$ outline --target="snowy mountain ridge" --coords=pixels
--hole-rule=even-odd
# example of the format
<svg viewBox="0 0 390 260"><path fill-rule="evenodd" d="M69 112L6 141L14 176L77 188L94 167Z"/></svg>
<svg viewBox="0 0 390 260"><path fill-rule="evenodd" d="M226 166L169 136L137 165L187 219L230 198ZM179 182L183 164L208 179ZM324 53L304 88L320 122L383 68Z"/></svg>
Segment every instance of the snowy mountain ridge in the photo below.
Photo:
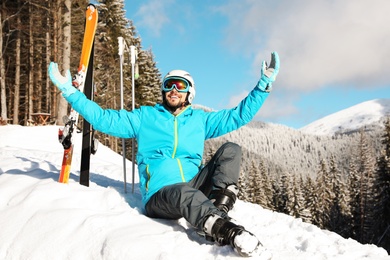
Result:
<svg viewBox="0 0 390 260"><path fill-rule="evenodd" d="M337 133L343 133L354 132L365 126L381 123L384 118L390 116L390 99L375 99L360 103L350 107L331 114L312 122L307 125L295 130L300 131L305 134L318 135L333 135ZM207 111L213 111L213 109L199 104L194 104L193 109L201 109ZM289 128L288 126L271 123L264 123L264 124L275 127ZM253 122L257 123L257 121L251 121Z"/></svg>
<svg viewBox="0 0 390 260"><path fill-rule="evenodd" d="M315 121L299 129L301 131L308 134L321 135L333 135L337 133L344 133L357 130L365 126L378 123L385 117L390 115L390 99L376 99L364 102L363 102L343 110L337 112Z"/></svg>
<svg viewBox="0 0 390 260"><path fill-rule="evenodd" d="M356 151L358 150L360 139L359 129L364 126L374 150L379 153L381 146L381 136L383 133L383 121L386 115L390 114L390 99L378 99L365 102L341 111L314 122L303 129L295 129L282 125L257 121L253 121L237 130L216 139L206 141L206 152L210 151L214 151L223 143L229 141L237 143L243 147L245 154L242 167L244 172L248 170L252 161L263 161L271 175L278 175L286 172L311 176L315 177L318 171L321 160L329 161L332 156L336 157L336 161L342 171L348 169L350 161L357 156ZM334 135L338 133L346 133L343 135Z"/></svg>

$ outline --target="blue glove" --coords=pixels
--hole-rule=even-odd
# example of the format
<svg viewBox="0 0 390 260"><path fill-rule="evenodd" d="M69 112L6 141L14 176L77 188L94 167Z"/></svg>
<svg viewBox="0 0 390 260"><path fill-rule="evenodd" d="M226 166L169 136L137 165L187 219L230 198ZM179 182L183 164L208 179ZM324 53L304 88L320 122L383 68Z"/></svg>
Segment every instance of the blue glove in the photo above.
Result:
<svg viewBox="0 0 390 260"><path fill-rule="evenodd" d="M261 73L261 77L257 84L257 87L261 90L266 92L270 92L272 88L272 82L274 82L279 71L280 62L279 59L277 52L272 52L271 55L271 61L269 66L267 66L267 64L264 60L262 63Z"/></svg>
<svg viewBox="0 0 390 260"><path fill-rule="evenodd" d="M48 69L48 73L51 80L58 88L62 93L62 94L65 98L76 92L77 90L76 88L72 86L72 78L69 70L66 71L66 73L65 77L61 75L61 74L58 69L58 64L53 62L51 62Z"/></svg>

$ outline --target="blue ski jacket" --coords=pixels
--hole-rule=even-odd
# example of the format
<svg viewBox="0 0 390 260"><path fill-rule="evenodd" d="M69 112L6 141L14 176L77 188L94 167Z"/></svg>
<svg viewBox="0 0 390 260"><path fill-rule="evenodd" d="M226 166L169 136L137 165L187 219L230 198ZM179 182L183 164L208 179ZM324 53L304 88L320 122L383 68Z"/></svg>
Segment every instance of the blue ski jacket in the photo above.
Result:
<svg viewBox="0 0 390 260"><path fill-rule="evenodd" d="M77 92L67 97L67 101L98 131L121 138L136 138L138 143L137 161L140 183L140 188L144 205L148 202L151 196L164 186L182 182L188 182L199 172L203 154L205 140L223 135L237 129L251 121L269 94L256 87L241 101L237 107L214 112L206 112L202 110L194 109L190 105L178 115L174 116L160 104L153 106L143 106L132 111L107 109L103 109L94 102L87 99L83 93Z"/></svg>

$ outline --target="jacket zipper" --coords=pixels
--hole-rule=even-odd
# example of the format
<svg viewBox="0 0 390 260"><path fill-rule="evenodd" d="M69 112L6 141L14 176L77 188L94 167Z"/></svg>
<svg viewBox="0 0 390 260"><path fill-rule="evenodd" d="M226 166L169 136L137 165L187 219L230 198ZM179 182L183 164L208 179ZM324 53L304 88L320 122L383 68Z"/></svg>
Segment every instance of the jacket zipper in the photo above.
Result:
<svg viewBox="0 0 390 260"><path fill-rule="evenodd" d="M177 116L175 116L174 119L174 148L172 156L172 158L175 158L176 153L178 144L178 123ZM178 165L181 176L182 182L186 182L183 171L181 162L179 158L176 158Z"/></svg>
<svg viewBox="0 0 390 260"><path fill-rule="evenodd" d="M178 144L178 126L177 117L174 117L174 147L172 155L172 158L175 158L176 153Z"/></svg>

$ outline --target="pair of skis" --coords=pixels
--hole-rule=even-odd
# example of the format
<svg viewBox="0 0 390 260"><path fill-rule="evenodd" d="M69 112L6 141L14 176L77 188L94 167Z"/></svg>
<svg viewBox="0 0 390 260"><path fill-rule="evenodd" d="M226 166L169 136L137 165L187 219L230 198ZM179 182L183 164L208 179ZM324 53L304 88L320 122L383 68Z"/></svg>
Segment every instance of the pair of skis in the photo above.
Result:
<svg viewBox="0 0 390 260"><path fill-rule="evenodd" d="M89 4L86 9L86 14L85 29L79 66L76 74L73 78L72 85L77 88L86 95L88 99L93 99L93 64L94 42L98 19L98 12L96 8L93 4ZM72 138L74 130L77 126L79 114L72 108L69 116L65 116L64 119L65 126L61 129L59 129L59 142L64 146L64 151L60 175L58 181L62 183L68 183L69 178L74 146ZM82 152L80 172L80 184L87 186L89 186L89 176L90 154L94 154L96 151L96 143L93 138L94 132L89 123L84 119L83 126L83 131Z"/></svg>

